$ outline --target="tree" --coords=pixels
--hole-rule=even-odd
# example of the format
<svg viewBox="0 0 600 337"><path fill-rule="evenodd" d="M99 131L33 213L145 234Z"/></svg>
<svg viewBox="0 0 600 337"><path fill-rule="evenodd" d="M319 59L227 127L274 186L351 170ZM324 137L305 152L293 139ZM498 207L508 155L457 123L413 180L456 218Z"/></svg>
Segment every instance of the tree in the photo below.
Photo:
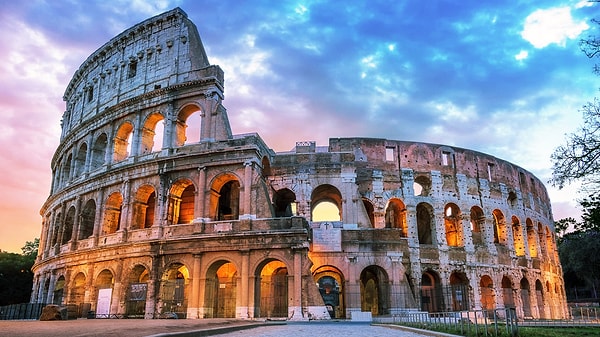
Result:
<svg viewBox="0 0 600 337"><path fill-rule="evenodd" d="M21 248L22 252L23 255L28 256L34 259L37 257L38 250L39 246L39 238L35 238L34 241L27 241L23 247Z"/></svg>
<svg viewBox="0 0 600 337"><path fill-rule="evenodd" d="M39 244L39 239L35 238L32 242L28 241L22 249L23 254L10 253L6 252L0 252L0 306L12 304L24 303L29 302L33 283L33 274L31 270L36 258Z"/></svg>
<svg viewBox="0 0 600 337"><path fill-rule="evenodd" d="M589 102L582 107L583 119L583 125L574 133L567 135L566 144L560 146L555 149L551 156L553 163L553 171L551 181L552 185L561 188L566 184L579 180L584 183L583 187L589 191L596 191L600 190L600 102L596 97L593 102ZM580 41L580 48L589 59L600 58L600 39L595 36L589 36ZM594 73L600 75L600 67L597 63L594 67ZM593 19L592 23L600 26L600 20Z"/></svg>

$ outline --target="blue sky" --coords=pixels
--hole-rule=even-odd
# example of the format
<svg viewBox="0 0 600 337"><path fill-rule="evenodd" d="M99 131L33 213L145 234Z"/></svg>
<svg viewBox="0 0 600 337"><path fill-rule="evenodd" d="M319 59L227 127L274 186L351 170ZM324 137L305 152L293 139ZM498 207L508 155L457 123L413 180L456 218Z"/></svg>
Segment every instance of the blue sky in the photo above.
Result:
<svg viewBox="0 0 600 337"><path fill-rule="evenodd" d="M225 72L225 101L234 133L258 132L275 151L288 151L297 141L312 140L324 146L330 137L371 137L439 143L482 151L517 164L547 182L551 173L550 153L581 125L580 107L598 94L599 78L591 73L593 64L578 48L579 39L599 33L591 19L598 16L598 6L584 1L317 1L168 1L71 1L0 0L0 114L5 121L0 125L0 249L19 252L25 242L39 236L41 223L39 209L48 195L51 177L50 161L60 138L60 118L65 108L62 96L71 76L87 56L117 34L144 19L180 6L197 26L211 64L218 64ZM555 218L578 217L576 185L559 191L548 185Z"/></svg>

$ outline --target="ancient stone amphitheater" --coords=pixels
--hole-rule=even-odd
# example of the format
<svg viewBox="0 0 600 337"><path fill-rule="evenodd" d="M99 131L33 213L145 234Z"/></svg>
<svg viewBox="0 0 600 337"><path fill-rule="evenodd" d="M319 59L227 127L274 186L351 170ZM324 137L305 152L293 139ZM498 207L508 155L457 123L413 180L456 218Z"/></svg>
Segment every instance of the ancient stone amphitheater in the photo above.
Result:
<svg viewBox="0 0 600 337"><path fill-rule="evenodd" d="M290 152L275 153L257 134L233 135L223 103L224 73L217 65L210 65L196 27L179 8L141 22L120 34L89 56L75 73L64 94L66 109L63 117L61 141L51 162L53 180L50 195L41 210L42 226L39 255L33 268L35 276L31 302L69 305L83 316L93 313L98 317L281 318L296 320L337 318L358 319L399 314L409 311L438 312L515 308L519 318L559 318L567 315L561 267L557 257L550 201L543 183L525 169L484 153L443 145L370 138L332 138L327 146L316 146L314 142L298 142Z"/></svg>

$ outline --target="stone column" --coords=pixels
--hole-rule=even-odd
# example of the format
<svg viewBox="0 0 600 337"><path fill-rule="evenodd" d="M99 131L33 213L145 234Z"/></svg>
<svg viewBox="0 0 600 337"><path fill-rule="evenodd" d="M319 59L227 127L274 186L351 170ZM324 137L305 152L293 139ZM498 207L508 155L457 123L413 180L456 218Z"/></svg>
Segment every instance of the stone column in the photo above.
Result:
<svg viewBox="0 0 600 337"><path fill-rule="evenodd" d="M110 311L108 312L111 314L122 314L124 308L119 305L122 303L124 304L124 299L121 299L121 295L122 291L121 292L123 282L122 281L122 276L123 262L120 258L112 262L116 264L115 269L114 281L112 294L111 299Z"/></svg>
<svg viewBox="0 0 600 337"><path fill-rule="evenodd" d="M204 206L205 201L206 183L206 167L198 167L198 174L197 183L198 189L196 197L195 208L194 214L196 219L202 219L206 218L204 212L205 204Z"/></svg>
<svg viewBox="0 0 600 337"><path fill-rule="evenodd" d="M294 265L293 269L292 286L292 290L290 298L291 300L288 306L288 317L290 317L290 320L304 320L302 306L302 257L304 249L302 248L293 248Z"/></svg>
<svg viewBox="0 0 600 337"><path fill-rule="evenodd" d="M241 300L240 305L237 310L237 318L247 319L251 318L249 311L250 296L249 289L249 260L250 250L242 250L241 253Z"/></svg>
<svg viewBox="0 0 600 337"><path fill-rule="evenodd" d="M151 266L151 270L149 270L149 276L147 284L146 304L145 309L145 319L151 319L155 318L156 305L159 292L160 280L158 272L160 258L157 256L152 256Z"/></svg>
<svg viewBox="0 0 600 337"><path fill-rule="evenodd" d="M93 237L93 247L98 246L99 237L101 233L102 227L103 212L105 204L104 195L104 190L100 189L98 193L95 218L94 222Z"/></svg>
<svg viewBox="0 0 600 337"><path fill-rule="evenodd" d="M191 283L191 295L190 302L187 308L187 318L195 319L202 318L199 315L200 300L199 295L200 286L201 270L201 260L202 254L193 254L192 278Z"/></svg>
<svg viewBox="0 0 600 337"><path fill-rule="evenodd" d="M50 276L50 280L48 292L46 300L46 303L53 303L54 297L54 292L56 280L56 271L54 270L53 269Z"/></svg>
<svg viewBox="0 0 600 337"><path fill-rule="evenodd" d="M253 160L248 160L244 162L244 192L242 198L242 214L239 219L251 219L256 217L251 214L251 193L252 187L253 165Z"/></svg>
<svg viewBox="0 0 600 337"><path fill-rule="evenodd" d="M78 235L80 227L81 221L80 215L81 207L81 203L82 203L80 194L76 197L75 206L75 210L72 233L71 240L71 245L70 250L75 250L77 249L77 245Z"/></svg>
<svg viewBox="0 0 600 337"><path fill-rule="evenodd" d="M46 300L43 296L44 289L46 281L46 274L41 272L38 276L38 285L35 303L42 303Z"/></svg>
<svg viewBox="0 0 600 337"><path fill-rule="evenodd" d="M354 312L360 315L361 310L360 287L360 275L358 275L357 266L357 261L358 257L354 255L349 255L345 258L348 260L348 268L349 272L345 287L347 291L346 318L351 319Z"/></svg>
<svg viewBox="0 0 600 337"><path fill-rule="evenodd" d="M90 170L92 160L93 148L95 144L94 143L94 134L90 133L87 138L87 144L88 144L86 152L85 165L83 171L84 175L88 174Z"/></svg>

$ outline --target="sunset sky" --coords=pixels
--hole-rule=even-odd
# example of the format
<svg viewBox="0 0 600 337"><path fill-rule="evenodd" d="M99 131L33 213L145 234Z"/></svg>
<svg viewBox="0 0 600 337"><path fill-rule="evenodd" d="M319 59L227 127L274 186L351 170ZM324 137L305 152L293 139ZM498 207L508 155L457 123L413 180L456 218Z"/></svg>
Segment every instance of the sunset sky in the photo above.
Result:
<svg viewBox="0 0 600 337"><path fill-rule="evenodd" d="M440 143L482 151L521 166L546 182L551 176L550 153L582 124L580 107L598 95L599 78L592 74L593 63L578 48L579 39L600 34L590 19L600 16L599 7L584 1L472 1L468 0L436 1L248 1L226 0L152 1L0 0L0 211L0 250L18 252L25 242L40 236L41 222L39 210L49 194L51 178L50 161L59 142L61 116L66 107L61 98L70 78L87 56L120 32L150 17L179 6L197 26L211 64L218 64L225 72L225 104L234 133L258 132L275 151L289 151L297 141L311 140L326 146L330 137L370 137ZM576 185L559 191L547 185L553 205L554 218L578 217Z"/></svg>

